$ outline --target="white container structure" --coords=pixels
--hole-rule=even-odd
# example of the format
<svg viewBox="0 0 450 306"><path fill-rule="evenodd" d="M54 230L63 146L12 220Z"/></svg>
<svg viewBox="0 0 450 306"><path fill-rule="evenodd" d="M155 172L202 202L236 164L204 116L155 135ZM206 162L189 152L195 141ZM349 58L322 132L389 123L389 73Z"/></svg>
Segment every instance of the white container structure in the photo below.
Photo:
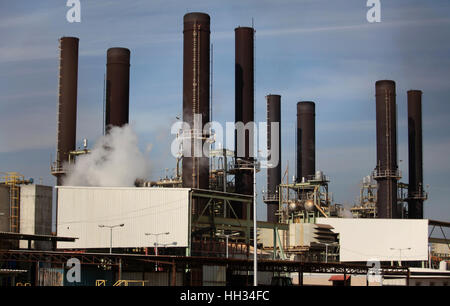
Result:
<svg viewBox="0 0 450 306"><path fill-rule="evenodd" d="M340 262L346 262L391 261L426 261L428 258L428 220L396 219L363 219L341 218L317 218L317 224L327 224L332 226L335 233L339 233L340 247Z"/></svg>
<svg viewBox="0 0 450 306"><path fill-rule="evenodd" d="M77 237L76 242L58 242L57 248L68 249L75 249L110 248L110 229L99 225L110 226L125 224L121 227L112 228L112 248L127 248L154 247L157 241L159 247L189 247L190 188L160 188L108 187L78 187L58 186L57 235L67 237ZM170 233L162 235L146 235L146 233Z"/></svg>

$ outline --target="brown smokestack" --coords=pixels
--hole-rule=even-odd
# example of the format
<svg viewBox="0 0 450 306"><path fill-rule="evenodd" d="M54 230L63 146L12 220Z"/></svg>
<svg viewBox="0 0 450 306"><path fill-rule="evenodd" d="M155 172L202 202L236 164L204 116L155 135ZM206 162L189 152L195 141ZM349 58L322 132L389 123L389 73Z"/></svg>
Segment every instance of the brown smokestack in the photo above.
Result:
<svg viewBox="0 0 450 306"><path fill-rule="evenodd" d="M239 27L235 29L235 122L241 122L245 125L254 121L254 29L250 27ZM236 173L235 178L236 193L244 194L253 196L253 170L241 170ZM235 136L235 143L236 157L239 164L239 158L244 163L252 163L254 159L251 153L253 150L253 137L248 130L245 130L244 141L245 150L243 156L238 156L239 146L237 132ZM241 205L241 210L236 208L238 217L247 218L247 210L245 205ZM249 215L253 217L252 208Z"/></svg>
<svg viewBox="0 0 450 306"><path fill-rule="evenodd" d="M408 218L413 219L423 219L423 202L425 198L423 184L423 166L422 143L422 92L419 90L411 90L407 92L408 100L408 123L409 165L408 207Z"/></svg>
<svg viewBox="0 0 450 306"><path fill-rule="evenodd" d="M208 14L202 13L189 13L184 16L184 32L183 67L183 121L190 125L191 132L194 127L195 116L200 117L202 126L195 127L202 130L204 125L209 122L210 114L209 104L210 76L210 18ZM191 143L189 148L183 147L182 173L182 183L183 187L209 189L209 157L197 151L194 147L200 148L197 145L200 140L201 148L205 142L199 139L200 136L206 136L200 130L198 136L190 136ZM201 213L204 203L198 200L198 205L193 202L193 207L194 213ZM202 154L201 156L194 157L194 154Z"/></svg>
<svg viewBox="0 0 450 306"><path fill-rule="evenodd" d="M377 218L398 218L400 214L397 203L397 179L399 179L397 160L396 101L395 82L390 80L382 80L376 82L376 116L377 138L377 162L374 178L378 181L377 200Z"/></svg>
<svg viewBox="0 0 450 306"><path fill-rule="evenodd" d="M297 166L296 181L301 182L303 178L308 179L315 174L315 103L310 101L303 102L297 102Z"/></svg>
<svg viewBox="0 0 450 306"><path fill-rule="evenodd" d="M112 126L122 126L129 123L129 90L130 68L130 50L125 48L111 48L107 50L107 62L106 85L106 94L105 117L105 126L107 131Z"/></svg>
<svg viewBox="0 0 450 306"><path fill-rule="evenodd" d="M267 205L267 221L273 223L278 222L278 217L276 214L279 207L278 187L281 183L281 95L267 95L267 148L270 152L278 150L278 164L274 167L267 169L267 190L265 198L265 202ZM272 136L271 123L278 123L279 125L278 136L278 145L272 144ZM275 156L269 156L271 159Z"/></svg>
<svg viewBox="0 0 450 306"><path fill-rule="evenodd" d="M77 86L78 64L78 57L79 39L75 37L62 37L59 41L60 56L59 75L59 92L58 115L56 164L51 173L57 177L57 185L61 185L63 177L65 172L63 168L65 162L69 161L69 152L75 150L76 146L76 129L77 107Z"/></svg>

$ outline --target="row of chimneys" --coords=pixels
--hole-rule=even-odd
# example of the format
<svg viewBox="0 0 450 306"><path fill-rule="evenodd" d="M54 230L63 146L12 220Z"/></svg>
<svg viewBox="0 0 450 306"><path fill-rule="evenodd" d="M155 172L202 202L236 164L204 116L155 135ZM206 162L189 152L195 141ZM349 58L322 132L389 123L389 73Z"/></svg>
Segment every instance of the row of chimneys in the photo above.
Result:
<svg viewBox="0 0 450 306"><path fill-rule="evenodd" d="M375 169L374 176L378 183L377 196L377 218L403 218L403 207L398 205L397 192L398 192L397 181L400 177L397 162L397 133L396 129L397 123L395 82L388 80L376 81L376 114L377 148L377 164ZM422 128L422 92L418 90L411 90L407 92L408 98L408 145L409 166L408 205L408 219L423 219L423 202L426 197L423 186ZM297 106L296 183L315 174L315 102L299 102ZM281 165L268 171L267 202L268 206L267 217L269 222L277 222L276 212L278 207L277 193L277 187L281 182ZM281 122L280 111L280 95L268 95L267 100L268 123L273 122ZM270 137L268 137L268 148L270 149ZM280 151L281 149L281 137L280 139Z"/></svg>
<svg viewBox="0 0 450 306"><path fill-rule="evenodd" d="M184 16L183 85L183 121L193 126L194 114L202 114L202 122L210 122L209 96L210 54L210 16L204 13L189 13ZM235 122L242 122L246 124L254 121L254 29L250 27L237 27L235 31ZM298 111L297 142L297 178L307 177L314 174L315 170L315 106L313 102L299 102L297 106ZM207 157L184 157L182 176L183 187L209 189L209 162ZM267 192L267 217L269 222L277 222L278 201L275 200L278 186L281 182L281 160L276 167L268 169ZM270 133L271 122L277 122L281 125L281 97L277 95L267 95L268 150L272 149ZM235 173L235 179L236 193L248 195L253 195L253 173L250 166ZM252 164L253 160L248 150L253 147L252 139L246 130L245 141L245 153L243 157L236 157L237 165ZM247 210L240 204L232 204L233 209L239 218L246 218ZM199 200L193 203L194 213L200 213L204 208L205 203ZM281 129L280 128L278 148L272 148L278 151L281 159ZM235 134L235 148L237 139ZM194 148L189 148L191 153ZM192 146L195 141L191 141Z"/></svg>
<svg viewBox="0 0 450 306"><path fill-rule="evenodd" d="M58 115L57 140L56 169L54 173L57 179L57 185L62 185L62 181L64 176L64 163L69 162L69 152L76 150L76 129L77 107L78 59L79 39L75 37L62 37L59 41L60 55L59 78L59 92ZM105 127L107 132L113 126L121 126L128 123L129 117L129 84L130 50L123 48L111 48L107 50L107 60L105 108Z"/></svg>
<svg viewBox="0 0 450 306"><path fill-rule="evenodd" d="M210 122L210 16L204 13L189 13L184 16L183 78L183 121L193 126L194 114L201 114L203 122ZM395 82L385 80L376 82L377 162L375 177L378 182L378 196L377 209L379 218L397 218L402 215L397 205L397 187L398 171L397 158ZM57 157L57 168L62 169L63 163L68 161L69 152L75 150L76 138L78 53L79 39L74 37L62 37L60 41L60 64ZM246 123L254 121L254 29L249 27L237 27L235 31L235 121ZM107 52L105 127L120 126L128 123L129 111L129 82L130 50L123 48L110 48ZM422 132L421 113L421 91L413 90L408 92L409 167L409 218L423 218ZM297 181L315 174L315 102L298 102L297 107ZM209 157L183 157L182 187L209 189ZM251 170L238 171L235 177L236 192L253 196L253 174ZM267 95L268 134L270 132L270 122L279 122L281 128L281 97L277 95ZM281 182L281 131L278 145L280 160L277 167L268 169L267 194L276 195L277 187ZM254 146L248 133L245 137L245 155L237 160L246 163L253 162L248 149ZM276 222L277 201L267 201L267 215L270 222ZM246 218L247 210L239 204L232 205L239 218ZM200 213L206 204L199 201L193 205L194 212ZM57 185L61 185L62 175L57 174ZM271 149L270 134L268 135L268 149Z"/></svg>
<svg viewBox="0 0 450 306"><path fill-rule="evenodd" d="M397 192L398 192L397 181L400 177L397 161L397 132L396 95L395 82L390 80L382 80L376 82L376 114L377 136L377 164L375 170L375 178L378 182L377 201L377 218L403 218L403 207L398 205ZM421 102L422 96L422 92L418 90L411 90L407 92L408 102L408 157L409 162L408 207L408 218L413 219L423 219L423 202L425 198L423 186L422 132L422 107Z"/></svg>
<svg viewBox="0 0 450 306"><path fill-rule="evenodd" d="M183 82L183 121L193 126L194 114L201 114L203 123L210 122L210 15L203 13L188 13L184 17ZM250 27L237 27L235 31L235 121L246 123L254 121L254 29ZM209 157L189 157L183 153L182 172L182 181L183 187L209 189ZM253 195L253 174L251 167L237 172L235 176L236 193L248 195ZM247 131L245 137L245 155L236 159L239 164L250 164L254 161L250 154L250 148L253 148L253 141ZM230 203L238 218L247 218L247 208L240 203ZM193 204L193 214L200 214L206 205L205 201L194 199ZM194 148L182 148L191 152ZM253 215L251 208L249 216ZM191 141L191 145L194 145L195 141ZM205 140L207 135L202 135ZM237 140L235 135L235 145Z"/></svg>

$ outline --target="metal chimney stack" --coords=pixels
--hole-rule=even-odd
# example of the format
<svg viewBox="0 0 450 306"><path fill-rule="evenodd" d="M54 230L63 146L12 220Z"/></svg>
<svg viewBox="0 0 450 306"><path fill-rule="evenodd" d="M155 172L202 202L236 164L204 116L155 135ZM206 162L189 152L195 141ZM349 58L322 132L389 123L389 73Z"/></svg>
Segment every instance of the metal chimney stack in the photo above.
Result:
<svg viewBox="0 0 450 306"><path fill-rule="evenodd" d="M315 174L315 103L310 101L297 102L297 140L296 144L297 148L296 169L296 182L301 182L303 178L307 179Z"/></svg>
<svg viewBox="0 0 450 306"><path fill-rule="evenodd" d="M79 39L75 37L62 37L59 41L60 56L59 75L59 92L58 115L56 162L52 168L52 173L57 179L57 186L61 185L65 172L63 168L65 162L68 162L70 152L76 149L76 129L77 107L77 87L78 65L78 59Z"/></svg>
<svg viewBox="0 0 450 306"><path fill-rule="evenodd" d="M204 125L209 122L210 118L209 100L210 96L210 15L203 13L189 13L184 16L184 32L183 69L183 121L190 125L190 148L183 147L182 172L182 183L183 187L209 189L209 157L204 155L195 148L200 143L202 148L205 141L206 136L202 131ZM193 209L194 213L199 214L203 210L204 202L198 200L198 203L193 203ZM198 115L201 119L201 126L197 126L198 131L194 134L194 115ZM202 154L202 157L194 157L195 154Z"/></svg>
<svg viewBox="0 0 450 306"><path fill-rule="evenodd" d="M408 218L413 219L423 219L423 204L425 197L423 185L423 166L422 143L422 91L418 90L411 90L407 92L408 100L408 128L409 160L409 176L408 199Z"/></svg>
<svg viewBox="0 0 450 306"><path fill-rule="evenodd" d="M274 167L267 169L267 191L264 199L267 206L267 222L278 223L278 218L277 213L279 206L278 186L281 184L281 95L267 95L267 148L269 151L278 151L278 164ZM278 138L278 144L276 148L272 143L272 138L271 123L279 123Z"/></svg>
<svg viewBox="0 0 450 306"><path fill-rule="evenodd" d="M241 122L245 125L250 122L254 122L254 29L250 27L239 27L235 29L235 122ZM235 178L236 193L253 196L253 168L249 169L242 169L236 173ZM248 131L246 131L244 144L245 148L244 156L238 156L237 147L237 133L235 136L235 142L236 158L240 158L243 163L251 164L254 160L250 150L253 150L253 135L249 135ZM245 205L237 215L245 219L247 216ZM253 208L251 207L249 216L253 216Z"/></svg>
<svg viewBox="0 0 450 306"><path fill-rule="evenodd" d="M130 68L130 50L125 48L109 48L107 52L106 93L105 116L105 127L107 132L112 126L122 126L129 123L129 90Z"/></svg>
<svg viewBox="0 0 450 306"><path fill-rule="evenodd" d="M377 144L377 164L375 169L374 176L378 183L377 198L377 218L398 218L400 214L397 203L397 180L400 178L398 169L397 158L396 103L396 97L395 82L390 80L382 80L376 82L376 112Z"/></svg>

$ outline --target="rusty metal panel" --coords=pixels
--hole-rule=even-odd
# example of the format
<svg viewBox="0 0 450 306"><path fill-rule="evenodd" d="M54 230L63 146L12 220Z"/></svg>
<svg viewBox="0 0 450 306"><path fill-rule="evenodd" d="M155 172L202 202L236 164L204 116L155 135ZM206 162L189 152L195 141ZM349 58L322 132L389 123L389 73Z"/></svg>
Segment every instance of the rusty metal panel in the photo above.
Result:
<svg viewBox="0 0 450 306"><path fill-rule="evenodd" d="M297 102L297 140L296 144L297 148L296 155L297 153L296 166L296 177L297 182L301 182L303 177L307 178L315 174L315 103L310 101Z"/></svg>
<svg viewBox="0 0 450 306"><path fill-rule="evenodd" d="M390 80L382 80L376 82L376 101L377 155L376 172L377 174L375 178L378 182L377 199L377 218L397 218L400 214L397 203L397 182L396 173L398 173L397 156L397 131L396 127L397 123L396 112L396 97L395 82Z"/></svg>
<svg viewBox="0 0 450 306"><path fill-rule="evenodd" d="M64 269L60 268L39 268L38 277L39 282L39 286L63 286L64 280Z"/></svg>
<svg viewBox="0 0 450 306"><path fill-rule="evenodd" d="M78 57L79 39L75 37L62 37L59 41L60 56L59 73L59 93L58 114L56 168L62 169L64 162L68 161L69 156L69 152L75 150L76 146L76 128L77 106L77 87L78 65ZM57 185L61 185L62 181L62 177L57 175Z"/></svg>
<svg viewBox="0 0 450 306"><path fill-rule="evenodd" d="M107 50L107 62L106 85L105 123L105 126L107 130L112 126L122 126L128 123L129 119L129 89L130 67L130 50L125 48L111 48Z"/></svg>
<svg viewBox="0 0 450 306"><path fill-rule="evenodd" d="M408 100L408 135L409 171L408 202L408 217L412 219L423 219L423 199L424 195L423 180L423 171L422 126L422 91L418 90L411 90L407 92Z"/></svg>

